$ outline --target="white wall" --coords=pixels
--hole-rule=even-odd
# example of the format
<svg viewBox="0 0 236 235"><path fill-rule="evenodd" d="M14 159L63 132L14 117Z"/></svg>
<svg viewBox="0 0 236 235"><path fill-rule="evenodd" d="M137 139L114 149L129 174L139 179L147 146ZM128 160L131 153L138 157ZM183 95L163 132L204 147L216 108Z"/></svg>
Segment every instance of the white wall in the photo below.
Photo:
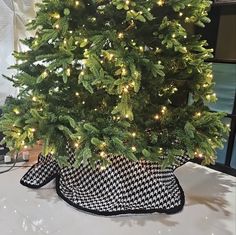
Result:
<svg viewBox="0 0 236 235"><path fill-rule="evenodd" d="M12 53L15 50L19 51L21 50L25 50L19 42L20 38L28 37L34 33L32 32L26 32L25 24L31 19L35 17L35 9L34 5L37 0L0 0L0 106L4 103L5 99L8 95L17 96L17 90L12 85L9 81L3 78L2 74L9 76L13 75L14 71L6 69L11 65L15 63Z"/></svg>

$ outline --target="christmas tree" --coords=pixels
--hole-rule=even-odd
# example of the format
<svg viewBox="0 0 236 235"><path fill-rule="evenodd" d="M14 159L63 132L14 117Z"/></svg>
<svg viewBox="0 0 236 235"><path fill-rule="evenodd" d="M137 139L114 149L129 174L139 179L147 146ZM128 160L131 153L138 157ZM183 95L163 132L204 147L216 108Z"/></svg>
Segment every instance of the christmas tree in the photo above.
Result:
<svg viewBox="0 0 236 235"><path fill-rule="evenodd" d="M213 90L213 78L211 64L205 61L212 57L212 50L207 48L207 43L198 35L192 34L189 29L195 25L200 28L210 21L206 14L212 1L206 0L70 0L65 1L55 0L44 0L38 7L37 17L28 25L29 30L36 30L35 36L22 41L30 50L23 52L15 52L14 55L18 62L14 67L19 72L13 78L9 78L19 90L19 97L8 99L4 108L4 114L0 120L0 128L5 135L4 141L11 150L19 150L26 146L33 145L40 139L44 144L43 154L52 153L60 164L67 164L67 155L65 147L67 143L75 149L75 166L89 163L93 165L97 160L101 161L104 167L109 164L106 155L122 155L132 160L143 159L160 163L164 167L174 164L177 156L187 155L192 158L204 156L204 164L215 163L215 149L222 146L223 137L228 128L220 121L225 114L210 112L207 104L216 100L216 96Z"/></svg>

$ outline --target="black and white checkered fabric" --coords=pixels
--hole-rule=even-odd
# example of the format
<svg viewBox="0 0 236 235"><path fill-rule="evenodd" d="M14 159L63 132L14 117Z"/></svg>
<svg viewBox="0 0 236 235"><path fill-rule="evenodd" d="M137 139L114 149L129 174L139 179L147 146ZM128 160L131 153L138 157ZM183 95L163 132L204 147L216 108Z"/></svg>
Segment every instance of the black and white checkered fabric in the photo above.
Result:
<svg viewBox="0 0 236 235"><path fill-rule="evenodd" d="M186 157L177 158L180 163L163 170L156 164L145 161L133 162L122 156L110 156L111 165L102 171L99 162L94 170L90 165L77 167L65 167L58 170L58 166L55 161L45 161L34 168L34 167L22 178L21 183L29 187L35 188L34 183L39 187L42 185L44 180L48 181L56 173L56 189L59 196L71 205L79 209L92 213L102 215L110 215L138 213L150 213L154 212L175 213L181 210L184 204L184 193L173 172L180 164L183 164L190 159ZM72 163L74 158L74 154L72 150L68 150ZM55 166L50 165L54 162ZM44 164L45 171L42 169Z"/></svg>
<svg viewBox="0 0 236 235"><path fill-rule="evenodd" d="M22 178L20 181L21 184L28 187L33 188L39 188L43 186L49 182L57 176L60 171L59 165L57 163L52 157L53 156L49 155L45 157L44 156L40 154L38 158L38 162L34 165L30 169Z"/></svg>

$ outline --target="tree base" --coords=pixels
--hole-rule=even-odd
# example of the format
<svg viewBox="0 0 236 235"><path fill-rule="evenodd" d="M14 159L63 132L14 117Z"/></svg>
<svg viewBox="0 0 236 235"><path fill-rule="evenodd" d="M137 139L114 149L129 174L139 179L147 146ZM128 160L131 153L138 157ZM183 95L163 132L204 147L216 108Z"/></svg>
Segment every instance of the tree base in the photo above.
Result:
<svg viewBox="0 0 236 235"><path fill-rule="evenodd" d="M185 200L183 191L177 179L174 174L175 167L170 167L163 170L156 164L145 161L133 162L121 156L114 156L108 157L112 164L102 171L99 162L94 170L89 166L82 166L78 168L70 167L66 167L60 168L55 160L50 156L44 157L40 155L38 161L23 177L20 182L24 185L31 188L40 188L56 177L56 190L59 196L68 203L78 209L95 214L108 216L122 214L136 214L157 212L170 214L179 212L183 208ZM74 155L72 151L70 153L72 164ZM184 157L186 162L188 157Z"/></svg>

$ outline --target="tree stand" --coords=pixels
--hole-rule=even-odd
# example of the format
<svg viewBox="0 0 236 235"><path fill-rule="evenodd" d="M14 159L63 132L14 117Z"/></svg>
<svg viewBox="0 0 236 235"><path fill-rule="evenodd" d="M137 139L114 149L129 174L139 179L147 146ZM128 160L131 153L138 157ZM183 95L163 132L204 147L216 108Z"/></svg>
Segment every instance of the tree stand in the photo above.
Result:
<svg viewBox="0 0 236 235"><path fill-rule="evenodd" d="M56 191L61 198L71 205L81 210L95 214L108 216L112 215L138 213L150 213L157 212L170 214L178 212L183 208L185 200L183 191L177 179L174 174L175 169L189 160L189 157L177 157L178 164L167 168L163 170L156 164L145 161L134 162L120 156L110 156L109 160L113 163L104 170L101 170L99 162L94 170L89 165L76 168L72 167L73 166L60 168L56 161L50 156L45 157L39 155L38 161L22 178L20 182L24 185L31 188L40 188L56 177ZM68 153L70 157L70 163L74 162L74 154L72 150L68 149Z"/></svg>

